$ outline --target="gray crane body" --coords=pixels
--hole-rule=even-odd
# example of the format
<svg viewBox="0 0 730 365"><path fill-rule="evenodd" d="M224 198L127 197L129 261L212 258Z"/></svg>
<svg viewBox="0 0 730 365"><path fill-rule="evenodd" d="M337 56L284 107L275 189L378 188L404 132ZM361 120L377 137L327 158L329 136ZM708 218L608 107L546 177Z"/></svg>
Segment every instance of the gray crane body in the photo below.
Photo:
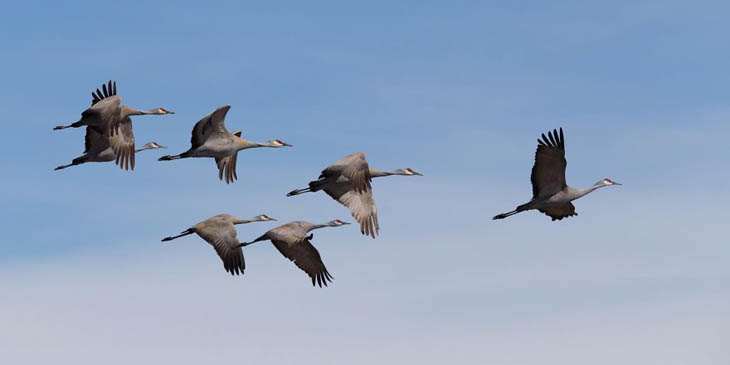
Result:
<svg viewBox="0 0 730 365"><path fill-rule="evenodd" d="M264 214L259 215L251 219L243 219L237 218L228 214L220 214L198 223L177 235L163 238L161 242L167 242L188 235L195 233L213 247L223 263L224 269L232 275L243 275L245 268L245 260L237 236L235 225L263 221L274 221L276 220Z"/></svg>
<svg viewBox="0 0 730 365"><path fill-rule="evenodd" d="M352 216L360 223L361 233L375 238L379 231L377 208L373 198L371 183L372 178L396 175L409 176L423 176L409 168L386 171L371 169L366 161L364 152L357 152L344 157L329 166L322 171L318 179L310 182L307 188L293 190L288 193L286 197L322 190L328 195L349 209Z"/></svg>
<svg viewBox="0 0 730 365"><path fill-rule="evenodd" d="M571 202L584 196L602 187L622 184L606 178L585 189L578 189L568 186L565 179L565 171L567 164L565 157L565 147L563 131L560 127L560 131L554 130L546 136L542 134L542 139L538 139L538 145L535 155L535 160L531 174L531 181L533 189L533 198L528 202L519 206L513 211L496 215L493 219L502 219L521 212L535 209L551 217L553 221L576 215L575 208Z"/></svg>
<svg viewBox="0 0 730 365"><path fill-rule="evenodd" d="M304 221L296 221L290 222L272 229L250 242L244 242L238 245L238 247L247 246L256 242L270 240L274 246L283 256L287 258L308 275L312 281L312 285L327 286L327 283L332 281L333 277L328 272L317 249L311 243L314 234L307 234L313 230L325 227L336 227L350 224L337 219L323 224L315 224Z"/></svg>

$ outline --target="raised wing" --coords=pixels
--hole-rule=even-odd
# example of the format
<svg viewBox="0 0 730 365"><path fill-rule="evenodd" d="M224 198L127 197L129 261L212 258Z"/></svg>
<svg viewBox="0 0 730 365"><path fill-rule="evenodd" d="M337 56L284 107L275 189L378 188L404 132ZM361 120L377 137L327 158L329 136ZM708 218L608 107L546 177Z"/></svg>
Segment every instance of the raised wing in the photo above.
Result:
<svg viewBox="0 0 730 365"><path fill-rule="evenodd" d="M224 106L217 109L210 114L198 121L194 127L192 132L191 141L192 149L196 148L204 144L209 137L213 135L230 135L224 124L225 117L231 106Z"/></svg>
<svg viewBox="0 0 730 365"><path fill-rule="evenodd" d="M557 130L553 130L552 133L548 132L548 138L542 133L542 140L538 139L538 145L535 156L535 162L532 169L531 179L533 190L533 199L540 197L548 197L560 191L566 187L565 172L567 163L565 158L564 139L562 128L560 128L559 135Z"/></svg>
<svg viewBox="0 0 730 365"><path fill-rule="evenodd" d="M539 209L539 211L551 217L553 221L557 220L561 220L564 218L572 216L576 216L579 214L575 212L575 208L571 202L557 205L552 205L548 208L543 209Z"/></svg>
<svg viewBox="0 0 730 365"><path fill-rule="evenodd" d="M225 173L225 180L227 184L236 180L237 178L236 170L237 158L237 152L232 155L228 156L224 158L216 158L215 160L219 170L219 179L222 180Z"/></svg>
<svg viewBox="0 0 730 365"><path fill-rule="evenodd" d="M324 169L319 178L342 176L346 177L350 182L354 190L358 192L363 192L371 189L371 178L369 166L365 158L364 153L358 152L346 156Z"/></svg>
<svg viewBox="0 0 730 365"><path fill-rule="evenodd" d="M379 233L379 228L376 205L372 196L372 192L370 189L360 192L355 191L349 183L338 183L325 186L324 191L330 196L343 205L349 208L351 214L360 224L361 233L365 235L369 235L374 238Z"/></svg>
<svg viewBox="0 0 730 365"><path fill-rule="evenodd" d="M104 84L102 84L103 93L97 88L95 92L92 92L92 106L102 100L112 96L117 95L116 86L116 82L108 81L108 87Z"/></svg>
<svg viewBox="0 0 730 365"><path fill-rule="evenodd" d="M311 243L308 239L283 239L279 236L271 240L274 246L278 249L281 254L293 262L299 268L309 275L312 281L312 285L327 286L327 281L331 282L333 278L327 270L318 251Z"/></svg>
<svg viewBox="0 0 730 365"><path fill-rule="evenodd" d="M116 156L116 163L121 168L128 170L134 170L135 160L135 144L131 118L125 117L119 124L118 133L115 133L109 137L109 143Z"/></svg>

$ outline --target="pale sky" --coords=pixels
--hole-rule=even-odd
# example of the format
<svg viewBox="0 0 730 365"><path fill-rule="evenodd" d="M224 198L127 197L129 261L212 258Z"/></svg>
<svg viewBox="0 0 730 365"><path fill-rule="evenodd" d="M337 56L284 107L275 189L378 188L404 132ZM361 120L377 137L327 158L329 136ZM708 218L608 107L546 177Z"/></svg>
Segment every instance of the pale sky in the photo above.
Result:
<svg viewBox="0 0 730 365"><path fill-rule="evenodd" d="M730 335L730 250L726 231L730 190L726 143L730 133L728 5L723 2L626 1L597 3L493 2L370 2L357 5L331 1L261 4L134 2L12 3L0 15L3 126L1 200L4 211L0 249L0 354L6 363L153 363L196 364L215 361L266 364L488 364L697 365L730 363L726 342ZM353 222L347 210L322 193L285 198L287 191L304 186L325 166L355 151L364 151L372 167L380 169L412 168L425 176L381 178L372 183L382 230L375 240L360 235L356 226L317 230L313 241L335 279L328 288L312 288L309 279L267 242L245 247L246 275L230 277L209 245L194 235L164 245L159 240L220 212L248 218L263 212L284 222L303 219L320 223L337 218ZM135 117L137 145L153 140L171 148L138 154L135 172L123 172L112 164L90 164L53 172L83 152L83 129L52 131L54 125L76 121L90 102L90 91L114 78L125 104L140 108L165 107L176 115ZM539 134L560 126L565 129L568 184L583 188L606 176L625 185L602 189L575 202L578 215L556 223L534 211L497 221L490 218L530 199L529 175ZM187 150L192 125L215 108L232 104L226 124L253 141L280 139L295 147L243 151L238 155L238 182L228 185L219 181L214 162L206 158L160 163L159 155ZM237 226L240 240L250 240L276 225L267 222Z"/></svg>

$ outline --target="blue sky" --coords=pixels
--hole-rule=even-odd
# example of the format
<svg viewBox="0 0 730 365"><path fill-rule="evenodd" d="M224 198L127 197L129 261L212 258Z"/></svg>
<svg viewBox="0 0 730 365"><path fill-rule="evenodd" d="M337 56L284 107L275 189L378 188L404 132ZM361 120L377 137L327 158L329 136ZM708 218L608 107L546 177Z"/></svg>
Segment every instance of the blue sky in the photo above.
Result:
<svg viewBox="0 0 730 365"><path fill-rule="evenodd" d="M0 64L3 70L0 104L5 135L0 157L4 172L0 192L5 215L0 253L1 351L6 358L37 363L60 359L90 362L102 357L112 363L174 361L181 364L217 360L240 360L265 364L409 363L520 364L727 364L726 340L730 334L729 248L726 231L730 190L726 145L730 127L727 4L720 2L628 1L610 2L371 2L360 4L333 2L255 3L127 2L15 3L0 14ZM391 177L373 182L382 231L376 241L360 235L354 226L318 231L314 240L335 280L328 289L311 289L306 277L267 243L246 247L246 276L230 277L208 245L194 236L163 245L158 240L223 211L243 218L265 213L282 220L352 220L347 211L322 193L285 199L284 193L304 185L330 163L354 151L364 151L372 167L383 169L410 167L426 175L421 178ZM277 138L294 145L292 149L243 151L239 156L237 183L220 183L213 161L202 159L160 163L158 151L140 153L134 173L121 171L112 164L91 164L53 172L83 151L83 129L51 131L56 124L75 121L90 102L90 92L108 79L116 80L125 104L140 108L165 107L176 115L134 119L138 144L155 139L175 153L188 149L191 125L218 106L231 104L226 125L255 141ZM490 218L530 199L529 175L538 134L559 126L565 127L569 184L581 188L607 176L626 185L599 191L575 202L579 216L556 223L534 211L496 222ZM257 223L237 227L242 240L255 237L274 225Z"/></svg>

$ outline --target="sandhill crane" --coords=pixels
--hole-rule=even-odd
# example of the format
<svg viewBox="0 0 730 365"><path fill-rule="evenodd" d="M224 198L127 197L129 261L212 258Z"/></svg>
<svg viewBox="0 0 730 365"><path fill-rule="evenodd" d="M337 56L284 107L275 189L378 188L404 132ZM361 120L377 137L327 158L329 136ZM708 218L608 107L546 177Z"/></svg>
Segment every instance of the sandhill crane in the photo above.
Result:
<svg viewBox="0 0 730 365"><path fill-rule="evenodd" d="M128 137L131 133L131 120L127 123L121 124L121 132L109 137L107 137L100 133L93 127L87 126L86 130L84 155L76 158L69 164L56 167L55 170L58 170L77 165L89 162L101 162L116 161L120 168L134 169L135 160L134 155L138 152L151 149L162 149L167 147L159 145L155 142L149 142L140 148L135 150L133 140L130 142ZM116 154L111 146L117 146L120 153Z"/></svg>
<svg viewBox="0 0 730 365"><path fill-rule="evenodd" d="M577 189L567 186L565 176L566 163L563 131L560 127L559 135L557 130L548 133L548 138L542 133L542 140L538 139L538 145L535 156L535 161L531 174L531 180L533 191L533 198L528 202L519 206L513 211L496 215L493 219L502 219L524 211L535 209L551 217L553 221L576 215L575 208L571 202L601 187L616 185L623 185L608 178L602 179L586 189Z"/></svg>
<svg viewBox="0 0 730 365"><path fill-rule="evenodd" d="M245 242L238 245L241 247L246 246L259 241L270 240L280 253L291 261L311 278L313 287L317 283L319 287L326 286L328 281L332 281L333 277L328 272L317 249L311 243L314 234L306 235L312 230L325 227L338 227L349 223L337 219L323 224L315 224L304 221L294 221L277 227L268 231L251 242Z"/></svg>
<svg viewBox="0 0 730 365"><path fill-rule="evenodd" d="M243 275L245 267L245 262L243 254L234 225L263 221L274 221L276 220L264 214L259 215L250 219L242 219L234 217L228 214L220 214L203 221L191 227L177 235L164 238L163 242L169 241L194 233L213 246L223 263L225 270L232 275Z"/></svg>
<svg viewBox="0 0 730 365"><path fill-rule="evenodd" d="M79 121L63 126L56 126L54 130L70 128L77 128L83 126L89 126L96 127L98 131L103 132L108 135L115 133L119 126L127 117L135 115L156 115L175 114L163 108L158 108L147 110L138 110L121 104L121 97L117 94L116 83L109 80L108 85L102 84L103 93L97 88L96 93L92 92L93 99L91 107L82 112L82 116Z"/></svg>
<svg viewBox="0 0 730 365"><path fill-rule="evenodd" d="M263 147L279 148L293 146L277 139L263 143L252 142L241 138L241 131L232 133L227 130L224 123L226 115L231 106L224 106L217 109L196 123L192 131L191 146L189 150L178 155L169 155L161 157L158 161L166 161L192 157L208 157L215 158L219 173L219 179L223 180L224 172L226 184L237 180L236 168L237 152L244 149Z"/></svg>
<svg viewBox="0 0 730 365"><path fill-rule="evenodd" d="M361 233L375 238L379 230L377 210L372 194L371 185L371 178L396 175L407 176L421 176L423 175L409 168L386 171L382 171L369 168L364 153L358 152L346 156L324 169L317 180L309 182L309 188L298 189L288 192L287 197L322 190L343 205L349 208L352 216L360 223Z"/></svg>

